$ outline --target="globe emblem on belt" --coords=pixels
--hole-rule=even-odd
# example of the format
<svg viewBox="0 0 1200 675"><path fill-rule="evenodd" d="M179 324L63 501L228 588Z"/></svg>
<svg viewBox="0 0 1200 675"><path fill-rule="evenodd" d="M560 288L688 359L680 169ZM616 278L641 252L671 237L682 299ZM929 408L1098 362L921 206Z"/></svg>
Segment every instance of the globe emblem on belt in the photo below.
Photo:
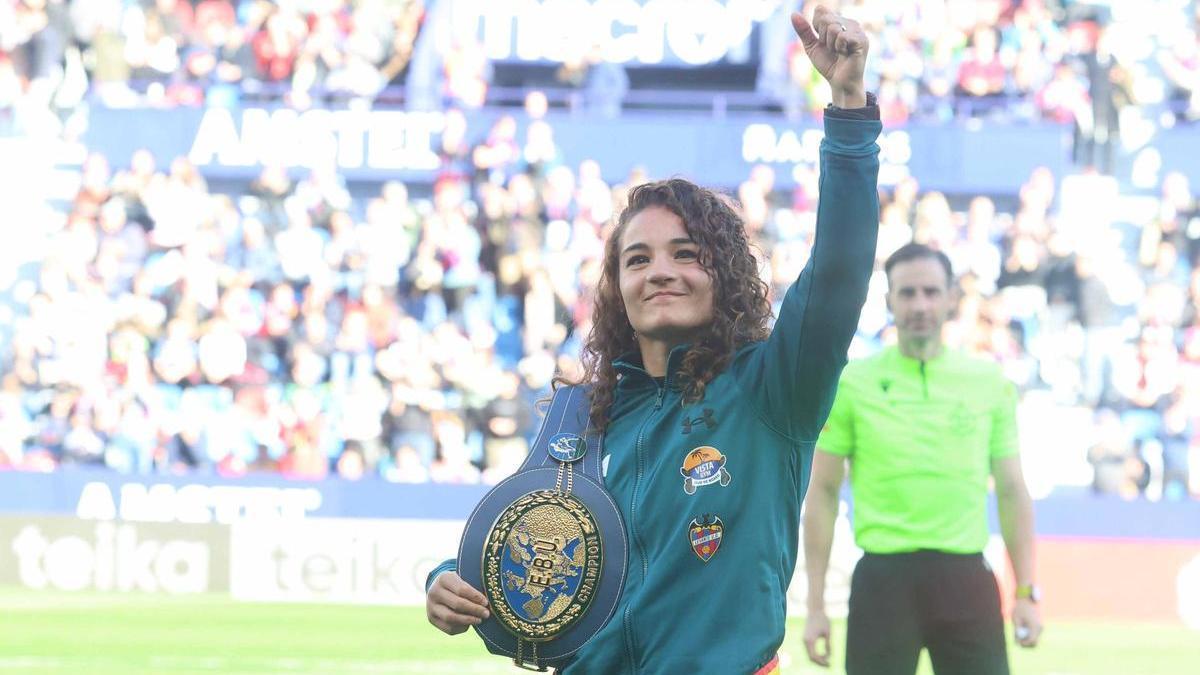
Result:
<svg viewBox="0 0 1200 675"><path fill-rule="evenodd" d="M484 549L483 572L484 589L497 620L513 634L530 641L546 641L554 638L582 617L592 600L599 580L602 560L601 541L594 517L583 503L573 496L549 490L531 492L515 501L501 513L488 535Z"/></svg>
<svg viewBox="0 0 1200 675"><path fill-rule="evenodd" d="M586 455L587 445L586 440L577 435L569 433L560 433L552 437L549 442L548 453L556 460L569 463L576 461Z"/></svg>

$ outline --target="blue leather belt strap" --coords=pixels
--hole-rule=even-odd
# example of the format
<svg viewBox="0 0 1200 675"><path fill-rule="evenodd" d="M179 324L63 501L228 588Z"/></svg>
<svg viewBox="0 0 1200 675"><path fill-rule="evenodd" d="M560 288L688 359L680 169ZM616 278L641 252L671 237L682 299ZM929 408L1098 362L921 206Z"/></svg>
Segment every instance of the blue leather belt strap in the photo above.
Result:
<svg viewBox="0 0 1200 675"><path fill-rule="evenodd" d="M566 386L556 391L539 432L529 454L517 473L535 468L548 466L557 469L560 462L549 453L550 440L559 434L572 433L582 437L587 445L586 453L580 462L582 473L597 481L602 481L601 471L602 437L590 423L590 409L589 388L582 386Z"/></svg>
<svg viewBox="0 0 1200 675"><path fill-rule="evenodd" d="M462 579L475 588L483 589L484 544L501 514L516 501L532 492L561 490L565 479L566 491L583 504L594 519L601 541L602 557L598 582L592 599L584 614L551 640L537 642L521 639L497 621L495 612L475 628L492 653L513 658L517 665L543 670L546 666L561 667L614 615L626 575L628 547L625 528L619 509L604 488L602 473L603 437L590 423L589 388L581 386L565 386L556 391L530 453L518 471L494 487L475 508L466 524L458 553L457 570ZM578 439L583 439L582 457L566 462L559 459L579 450Z"/></svg>

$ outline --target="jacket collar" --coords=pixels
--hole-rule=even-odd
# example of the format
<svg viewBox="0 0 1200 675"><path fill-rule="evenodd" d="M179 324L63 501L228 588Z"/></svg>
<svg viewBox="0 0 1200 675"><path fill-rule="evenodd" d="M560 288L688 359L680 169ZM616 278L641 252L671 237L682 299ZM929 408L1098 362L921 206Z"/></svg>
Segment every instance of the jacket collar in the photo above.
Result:
<svg viewBox="0 0 1200 675"><path fill-rule="evenodd" d="M927 367L934 367L939 365L945 361L952 350L948 345L944 345L939 355L931 359L922 361L922 360L910 357L902 353L897 345L891 345L886 348L889 359L899 367L916 371L923 365Z"/></svg>
<svg viewBox="0 0 1200 675"><path fill-rule="evenodd" d="M621 377L619 387L628 388L657 387L655 379L645 370L640 352L632 351L624 354L612 364ZM676 345L669 353L667 365L666 383L668 388L678 388L678 373L690 344Z"/></svg>

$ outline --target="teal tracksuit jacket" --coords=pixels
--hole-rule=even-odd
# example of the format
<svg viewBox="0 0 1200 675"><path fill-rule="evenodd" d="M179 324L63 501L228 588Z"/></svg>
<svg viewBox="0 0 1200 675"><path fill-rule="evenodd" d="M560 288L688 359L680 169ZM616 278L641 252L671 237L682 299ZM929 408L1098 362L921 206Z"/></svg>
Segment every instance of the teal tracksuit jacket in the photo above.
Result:
<svg viewBox="0 0 1200 675"><path fill-rule="evenodd" d="M828 414L865 297L875 255L878 220L878 120L827 117L822 145L817 230L811 259L786 295L770 338L741 348L727 369L708 384L704 400L685 406L674 379L687 347L678 347L670 354L665 382L651 377L635 358L616 363L622 375L604 441L605 484L622 512L629 540L629 574L615 615L562 671L568 675L601 674L752 673L775 655L784 638L786 593L797 559L801 505L807 486L815 442ZM455 565L450 560L433 571L428 580Z"/></svg>

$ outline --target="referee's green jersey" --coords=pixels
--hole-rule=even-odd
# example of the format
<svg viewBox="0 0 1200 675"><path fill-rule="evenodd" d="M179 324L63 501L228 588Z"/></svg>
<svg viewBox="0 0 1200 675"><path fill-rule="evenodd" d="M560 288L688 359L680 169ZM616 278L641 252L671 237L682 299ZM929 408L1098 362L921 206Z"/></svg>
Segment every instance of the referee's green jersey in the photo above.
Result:
<svg viewBox="0 0 1200 675"><path fill-rule="evenodd" d="M849 363L842 373L833 408L816 446L820 451L851 458L850 479L853 498L853 524L857 546L870 553L890 553L928 549L956 553L982 552L988 538L986 503L991 459L1017 454L1016 389L995 364L947 349L940 357L924 362L905 356L894 346L872 357Z"/></svg>

